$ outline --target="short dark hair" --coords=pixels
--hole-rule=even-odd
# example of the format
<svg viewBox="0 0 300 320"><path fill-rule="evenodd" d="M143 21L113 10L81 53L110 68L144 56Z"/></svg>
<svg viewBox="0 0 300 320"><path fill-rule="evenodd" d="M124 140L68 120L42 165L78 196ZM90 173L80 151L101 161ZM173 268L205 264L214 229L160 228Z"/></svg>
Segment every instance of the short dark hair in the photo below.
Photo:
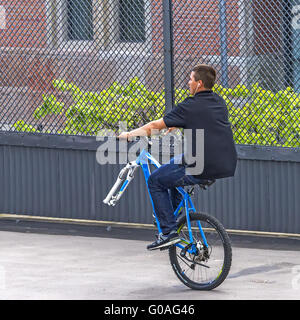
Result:
<svg viewBox="0 0 300 320"><path fill-rule="evenodd" d="M212 89L215 83L216 76L216 72L214 68L208 65L202 64L195 66L192 71L194 72L194 77L196 82L197 81L202 80L203 82L204 87L208 89Z"/></svg>

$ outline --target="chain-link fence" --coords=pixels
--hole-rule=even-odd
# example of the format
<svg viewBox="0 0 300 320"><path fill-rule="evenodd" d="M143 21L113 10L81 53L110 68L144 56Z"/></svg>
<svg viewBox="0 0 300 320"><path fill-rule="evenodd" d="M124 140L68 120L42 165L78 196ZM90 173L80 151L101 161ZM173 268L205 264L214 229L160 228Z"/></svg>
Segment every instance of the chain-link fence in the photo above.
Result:
<svg viewBox="0 0 300 320"><path fill-rule="evenodd" d="M133 128L160 117L176 103L188 96L187 83L191 68L200 63L213 64L219 76L214 90L225 98L227 105L236 143L291 147L300 147L300 3L292 0L219 0L215 1L143 0L25 0L7 1L0 3L0 82L1 98L0 130L5 131L22 131L74 135L95 135L103 128L117 129L120 121L127 121L128 127Z"/></svg>

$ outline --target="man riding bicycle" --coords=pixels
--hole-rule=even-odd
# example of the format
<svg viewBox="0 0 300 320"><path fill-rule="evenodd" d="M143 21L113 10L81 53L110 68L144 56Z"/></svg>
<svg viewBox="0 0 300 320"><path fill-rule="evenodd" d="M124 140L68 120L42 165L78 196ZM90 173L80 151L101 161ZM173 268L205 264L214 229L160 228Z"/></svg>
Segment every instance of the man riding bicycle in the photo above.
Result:
<svg viewBox="0 0 300 320"><path fill-rule="evenodd" d="M237 160L237 155L235 147L230 123L228 120L228 111L224 99L211 90L215 84L216 74L214 69L210 66L202 64L194 67L190 74L189 85L189 89L191 96L176 106L162 118L158 120L152 121L145 125L129 132L122 132L118 137L122 139L129 139L136 136L150 136L152 132L168 128L168 133L176 128L191 129L192 133L190 140L186 143L190 146L180 161L171 160L169 164L165 164L155 170L150 176L148 180L149 191L151 195L156 215L159 221L163 234L159 235L158 239L146 247L150 250L158 249L172 245L180 241L177 231L177 226L175 217L173 213L182 198L175 187L198 184L204 181L233 176L235 172ZM196 163L192 163L187 159L192 159L199 142L195 139L197 129L204 129L204 166L199 172L195 171L197 167Z"/></svg>

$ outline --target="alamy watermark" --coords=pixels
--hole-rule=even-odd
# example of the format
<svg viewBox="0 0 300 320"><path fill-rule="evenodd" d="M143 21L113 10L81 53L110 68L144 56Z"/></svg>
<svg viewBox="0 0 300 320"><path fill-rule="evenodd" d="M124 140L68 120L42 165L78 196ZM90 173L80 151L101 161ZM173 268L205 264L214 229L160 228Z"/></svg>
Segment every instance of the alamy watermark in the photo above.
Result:
<svg viewBox="0 0 300 320"><path fill-rule="evenodd" d="M171 158L174 158L174 164L186 164L186 174L191 175L198 175L202 173L204 168L204 129L184 129L182 134L178 134L178 130L170 133L151 140L151 152L152 156L160 154L160 145L161 147L161 164L165 164L170 162ZM142 150L148 148L148 141L142 138L147 135L145 131L141 136L140 139L132 138L132 140L136 142L133 144L128 143L126 139L121 139L117 141L117 136L113 130L108 129L97 133L96 140L102 142L97 149L96 156L96 160L100 165L107 164L126 164L131 161L134 161ZM127 122L120 122L119 125L120 131L127 132ZM151 136L158 136L159 132L158 130L151 130ZM117 143L119 148L117 154ZM172 150L170 147L172 144Z"/></svg>

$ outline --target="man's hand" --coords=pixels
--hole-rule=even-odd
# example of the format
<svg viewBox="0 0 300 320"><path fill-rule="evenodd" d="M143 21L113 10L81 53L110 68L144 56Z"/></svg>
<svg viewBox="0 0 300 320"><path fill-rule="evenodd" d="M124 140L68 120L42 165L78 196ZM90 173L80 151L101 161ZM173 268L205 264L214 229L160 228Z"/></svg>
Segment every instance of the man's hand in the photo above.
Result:
<svg viewBox="0 0 300 320"><path fill-rule="evenodd" d="M118 136L117 137L117 138L122 139L126 139L128 142L129 132L123 132Z"/></svg>
<svg viewBox="0 0 300 320"><path fill-rule="evenodd" d="M167 128L169 129L163 134L166 135L171 132L175 130L176 129L178 128L176 127L169 127L171 128Z"/></svg>

